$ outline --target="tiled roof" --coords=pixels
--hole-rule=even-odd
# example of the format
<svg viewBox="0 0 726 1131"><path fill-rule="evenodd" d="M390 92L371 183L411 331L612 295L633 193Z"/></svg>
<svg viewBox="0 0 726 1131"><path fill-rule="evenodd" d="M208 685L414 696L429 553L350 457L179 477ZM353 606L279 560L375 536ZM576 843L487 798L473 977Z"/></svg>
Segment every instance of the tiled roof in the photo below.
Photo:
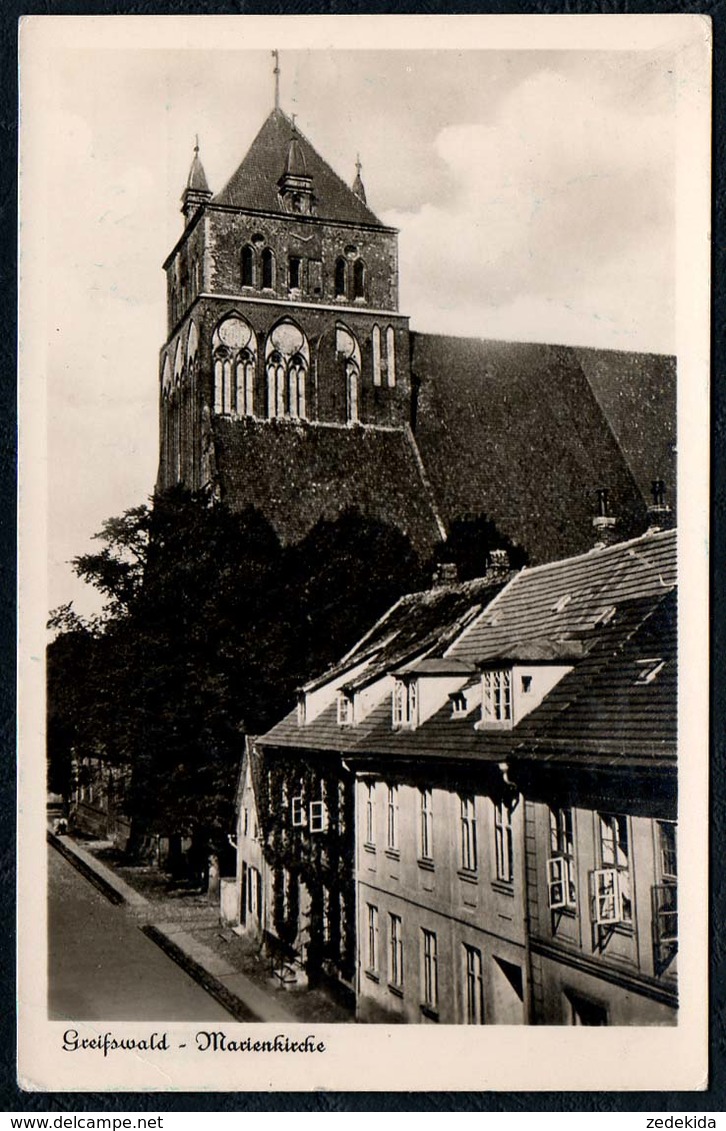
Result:
<svg viewBox="0 0 726 1131"><path fill-rule="evenodd" d="M484 578L462 583L436 587L404 596L379 620L360 642L344 656L340 663L315 680L309 687L321 686L365 662L365 668L345 686L350 689L367 684L380 675L408 662L426 662L424 656L435 650L439 657L442 649L462 631L503 588L506 579L490 580Z"/></svg>
<svg viewBox="0 0 726 1131"><path fill-rule="evenodd" d="M666 502L675 509L677 480L676 469L676 358L669 356L578 348L575 352L585 375L606 417L646 502L651 503L651 485L653 480L662 479L666 485Z"/></svg>
<svg viewBox="0 0 726 1131"><path fill-rule="evenodd" d="M263 745L336 752L350 759L427 760L496 762L512 758L560 759L572 763L584 759L591 765L666 765L674 759L676 732L675 532L666 532L573 559L525 571L515 577L460 634L446 655L476 663L503 650L507 641L541 641L543 633L580 643L580 660L534 711L511 730L476 728L477 710L456 716L449 702L417 729L392 729L391 694L387 694L368 716L353 726L339 726L335 702L309 723L301 726L294 711L260 739ZM386 643L386 630L407 612L415 620L417 593L404 610L400 602L348 659L360 658L377 639ZM655 676L642 660L666 661Z"/></svg>
<svg viewBox="0 0 726 1131"><path fill-rule="evenodd" d="M404 431L360 426L351 427L287 421L259 421L249 418L234 420L218 417L214 419L215 457L221 496L232 508L256 507L267 517L285 543L301 539L319 519L336 519L345 508L358 509L362 514L397 527L407 535L416 551L425 556L440 539L436 516L411 445Z"/></svg>
<svg viewBox="0 0 726 1131"><path fill-rule="evenodd" d="M558 642L587 638L601 624L605 624L613 611L622 603L644 597L661 596L676 586L676 531L667 531L520 572L512 582L451 647L447 655L477 663L502 655L512 648L547 637Z"/></svg>
<svg viewBox="0 0 726 1131"><path fill-rule="evenodd" d="M242 162L225 187L213 199L213 203L247 209L276 212L281 212L278 196L278 182L285 170L290 142L293 135L293 122L280 110L273 110L259 131ZM307 175L311 177L316 203L316 217L330 221L354 222L382 227L381 223L371 210L331 168L295 126L295 136L305 164Z"/></svg>
<svg viewBox="0 0 726 1131"><path fill-rule="evenodd" d="M486 514L510 540L523 546L534 564L582 552L594 544L592 523L597 488L604 487L609 491L610 514L618 516L620 537L631 537L645 529L646 503L583 368L579 351L569 347L489 341L412 333L412 371L420 383L415 438L446 525L466 512ZM588 372L599 373L596 351L588 351ZM601 391L608 383L603 375L597 386Z"/></svg>
<svg viewBox="0 0 726 1131"><path fill-rule="evenodd" d="M622 758L664 763L675 760L677 740L677 599L675 591L629 604L640 607L640 623L635 630L614 641L606 637L597 643L583 662L573 669L518 728L521 757L573 762L583 759L590 761L594 754L611 764Z"/></svg>

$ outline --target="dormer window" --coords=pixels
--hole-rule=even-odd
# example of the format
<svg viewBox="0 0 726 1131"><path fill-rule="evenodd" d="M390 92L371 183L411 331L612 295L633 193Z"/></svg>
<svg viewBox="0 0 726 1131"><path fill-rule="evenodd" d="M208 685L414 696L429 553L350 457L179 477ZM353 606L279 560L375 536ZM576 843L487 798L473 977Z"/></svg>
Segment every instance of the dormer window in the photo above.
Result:
<svg viewBox="0 0 726 1131"><path fill-rule="evenodd" d="M339 725L352 725L354 721L354 703L353 696L345 692L339 692L337 700L337 716Z"/></svg>
<svg viewBox="0 0 726 1131"><path fill-rule="evenodd" d="M465 715L467 711L467 702L466 697L463 691L456 691L449 696L452 710L452 717L459 717Z"/></svg>
<svg viewBox="0 0 726 1131"><path fill-rule="evenodd" d="M418 722L418 680L410 680L396 679L393 696L393 728L415 728Z"/></svg>
<svg viewBox="0 0 726 1131"><path fill-rule="evenodd" d="M482 722L489 723L512 724L511 669L485 671L483 675L483 685Z"/></svg>
<svg viewBox="0 0 726 1131"><path fill-rule="evenodd" d="M639 669L636 684L648 684L655 680L665 666L665 661L658 657L636 661Z"/></svg>

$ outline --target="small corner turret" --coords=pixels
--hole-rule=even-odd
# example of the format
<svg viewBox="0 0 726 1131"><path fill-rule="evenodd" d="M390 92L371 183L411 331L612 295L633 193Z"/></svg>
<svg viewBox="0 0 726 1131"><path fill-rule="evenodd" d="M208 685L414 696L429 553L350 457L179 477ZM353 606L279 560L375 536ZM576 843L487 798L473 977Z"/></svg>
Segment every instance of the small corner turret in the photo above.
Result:
<svg viewBox="0 0 726 1131"><path fill-rule="evenodd" d="M182 206L181 210L185 218L185 223L188 224L199 208L210 200L213 194L209 188L203 166L199 157L199 141L197 136L195 140L194 154L186 186L182 196Z"/></svg>

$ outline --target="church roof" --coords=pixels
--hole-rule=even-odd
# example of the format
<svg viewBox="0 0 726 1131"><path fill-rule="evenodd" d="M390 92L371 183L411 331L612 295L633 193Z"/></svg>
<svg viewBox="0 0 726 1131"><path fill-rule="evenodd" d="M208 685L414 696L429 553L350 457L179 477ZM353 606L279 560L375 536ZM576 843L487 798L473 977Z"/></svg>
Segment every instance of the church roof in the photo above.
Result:
<svg viewBox="0 0 726 1131"><path fill-rule="evenodd" d="M441 537L430 492L423 481L410 439L404 430L272 420L258 421L251 418L232 420L214 417L215 458L222 499L234 509L253 505L265 514L285 543L300 540L319 519L336 519L345 508L355 508L366 516L393 525L407 534L416 552L426 556Z"/></svg>
<svg viewBox="0 0 726 1131"><path fill-rule="evenodd" d="M295 164L302 164L307 175L311 177L316 203L316 217L327 220L359 223L384 227L372 211L332 169L283 111L276 109L268 117L255 138L242 162L225 187L213 199L213 203L245 209L279 212L278 181L286 169L291 140L294 132L296 143Z"/></svg>
<svg viewBox="0 0 726 1131"><path fill-rule="evenodd" d="M194 156L191 165L186 187L189 190L193 190L208 193L209 189L204 169L199 154L199 147L197 142L194 149Z"/></svg>
<svg viewBox="0 0 726 1131"><path fill-rule="evenodd" d="M484 513L501 533L527 550L532 565L584 552L594 545L593 521L596 489L608 488L610 512L619 518L618 533L622 539L643 531L647 507L625 453L612 431L606 414L584 370L580 350L569 347L492 341L412 333L412 372L420 383L415 436L438 507L447 526L456 518ZM588 351L587 370L602 373L597 385L604 386L616 363L600 363L597 351Z"/></svg>

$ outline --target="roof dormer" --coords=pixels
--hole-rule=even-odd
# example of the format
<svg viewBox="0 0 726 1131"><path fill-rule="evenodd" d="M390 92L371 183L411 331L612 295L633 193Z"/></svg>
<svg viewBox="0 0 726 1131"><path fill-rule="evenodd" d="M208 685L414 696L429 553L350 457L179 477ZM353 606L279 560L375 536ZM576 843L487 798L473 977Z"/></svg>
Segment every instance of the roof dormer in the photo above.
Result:
<svg viewBox="0 0 726 1131"><path fill-rule="evenodd" d="M313 180L307 170L305 154L293 124L293 133L289 143L285 169L278 182L279 197L281 205L286 212L303 215L310 215L315 213L315 199L313 191Z"/></svg>

